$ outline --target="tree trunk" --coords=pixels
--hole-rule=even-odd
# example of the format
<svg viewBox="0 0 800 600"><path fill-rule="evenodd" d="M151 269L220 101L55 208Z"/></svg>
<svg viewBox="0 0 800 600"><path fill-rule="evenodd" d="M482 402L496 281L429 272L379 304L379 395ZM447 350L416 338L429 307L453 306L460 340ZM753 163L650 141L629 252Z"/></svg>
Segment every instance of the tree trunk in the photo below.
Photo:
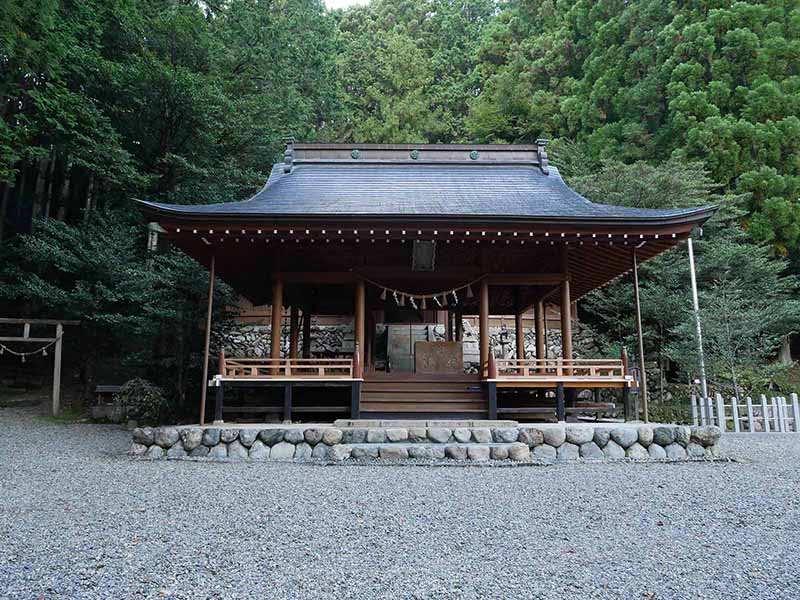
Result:
<svg viewBox="0 0 800 600"><path fill-rule="evenodd" d="M2 242L4 235L6 216L9 197L10 197L11 187L10 183L6 183L3 190L2 201L0 201L0 242Z"/></svg>

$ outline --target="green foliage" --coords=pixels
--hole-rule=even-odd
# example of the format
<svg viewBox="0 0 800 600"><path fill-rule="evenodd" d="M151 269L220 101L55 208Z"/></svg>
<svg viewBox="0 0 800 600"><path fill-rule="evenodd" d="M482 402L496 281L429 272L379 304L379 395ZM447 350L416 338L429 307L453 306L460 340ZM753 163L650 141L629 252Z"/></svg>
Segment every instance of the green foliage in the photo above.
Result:
<svg viewBox="0 0 800 600"><path fill-rule="evenodd" d="M114 395L113 420L117 422L133 419L142 424L154 425L159 424L169 408L167 401L162 391L150 382L139 377L128 381L121 386L119 392Z"/></svg>
<svg viewBox="0 0 800 600"><path fill-rule="evenodd" d="M786 0L735 2L622 2L583 0L571 3L548 1L513 3L483 31L476 71L484 83L467 120L469 131L481 141L531 141L542 135L575 138L595 160L610 156L623 161L676 159L702 162L721 193L749 194L743 221L754 239L768 242L781 253L800 251L800 118L800 5Z"/></svg>
<svg viewBox="0 0 800 600"><path fill-rule="evenodd" d="M728 390L762 388L779 370L769 364L781 339L800 329L800 303L796 300L798 281L789 274L786 261L774 258L766 245L753 242L737 225L746 197L724 197L720 213L706 225L703 237L696 240L695 249L707 374L712 383ZM637 162L629 165L604 160L598 167L587 160L588 169L580 170L580 151L564 141L557 147L566 154L573 171L570 183L589 198L621 205L655 208L698 205L709 203L713 185L706 171L698 163L678 164L674 158L660 165ZM688 258L684 252L676 250L660 256L640 266L641 300L645 354L649 359L668 360L676 364L684 381L698 377L698 357L690 293ZM592 293L580 304L584 316L605 348L605 355L615 355L619 346L636 347L632 285L629 276ZM745 381L752 382L752 387L744 388Z"/></svg>
<svg viewBox="0 0 800 600"><path fill-rule="evenodd" d="M19 237L0 263L0 298L26 304L33 313L82 321L72 338L77 340L79 354L83 357L84 379L87 393L99 365L117 362L148 374L166 388L181 403L187 392L187 371L198 364L196 354L201 347L202 332L197 326L205 316L208 273L176 249L150 258L146 254L143 228L129 216L98 211L84 224L75 226L53 220L42 222L33 234ZM215 319L224 320L226 307L235 303L234 295L227 286L218 284L215 288Z"/></svg>
<svg viewBox="0 0 800 600"><path fill-rule="evenodd" d="M476 62L475 53L480 35L496 9L495 0L469 0L462 2L447 0L376 0L363 7L355 7L339 15L337 67L342 84L342 110L336 125L336 138L356 142L448 142L465 140L468 136L465 124L469 101L480 89L480 79L475 70Z"/></svg>

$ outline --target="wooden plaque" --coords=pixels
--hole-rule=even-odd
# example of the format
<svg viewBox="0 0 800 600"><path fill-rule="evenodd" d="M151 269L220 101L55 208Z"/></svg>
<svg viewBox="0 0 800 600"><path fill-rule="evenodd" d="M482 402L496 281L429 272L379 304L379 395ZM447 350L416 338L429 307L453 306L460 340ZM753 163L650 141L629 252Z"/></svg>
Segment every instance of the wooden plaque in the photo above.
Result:
<svg viewBox="0 0 800 600"><path fill-rule="evenodd" d="M463 351L461 342L416 342L414 346L415 356L415 373L425 373L458 374L463 373Z"/></svg>

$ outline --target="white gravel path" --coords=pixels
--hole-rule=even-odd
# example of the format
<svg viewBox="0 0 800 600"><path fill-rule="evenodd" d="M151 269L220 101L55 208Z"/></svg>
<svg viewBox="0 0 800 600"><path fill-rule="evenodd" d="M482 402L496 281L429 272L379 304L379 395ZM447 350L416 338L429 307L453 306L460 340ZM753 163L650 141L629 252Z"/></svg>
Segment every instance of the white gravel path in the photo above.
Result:
<svg viewBox="0 0 800 600"><path fill-rule="evenodd" d="M800 434L727 434L722 447L742 462L675 464L573 464L544 467L461 467L323 466L288 464L224 464L136 461L123 456L130 434L112 426L51 424L19 410L0 410L0 597L17 599L238 598L670 598L800 598Z"/></svg>

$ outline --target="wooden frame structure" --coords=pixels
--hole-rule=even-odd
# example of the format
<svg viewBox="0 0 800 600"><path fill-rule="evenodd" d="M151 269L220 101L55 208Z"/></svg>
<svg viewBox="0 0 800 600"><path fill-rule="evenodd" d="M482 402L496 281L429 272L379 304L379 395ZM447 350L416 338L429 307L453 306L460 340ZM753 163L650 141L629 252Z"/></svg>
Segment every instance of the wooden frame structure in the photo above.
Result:
<svg viewBox="0 0 800 600"><path fill-rule="evenodd" d="M60 411L61 384L62 347L63 329L65 325L79 325L81 321L69 320L35 319L13 318L0 318L0 325L22 325L23 331L22 336L0 336L0 345L4 342L21 343L33 343L46 344L36 350L22 353L14 352L14 354L25 356L34 355L47 350L50 346L54 346L53 386L52 391L52 415L57 416ZM31 325L55 327L54 337L30 337Z"/></svg>
<svg viewBox="0 0 800 600"><path fill-rule="evenodd" d="M595 205L569 189L547 159L543 139L534 145L518 146L287 144L284 162L275 165L267 185L247 202L179 206L140 202L141 211L159 224L173 243L211 269L207 332L210 328L213 276L220 276L252 302L272 305L270 357L221 360L222 370L213 381L220 405L223 386L284 386L283 418L291 419L293 386L350 386L352 416L496 416L498 390L555 390L558 418L565 417L564 398L574 409L576 389L606 387L627 390L638 385L627 372L627 364L607 359L594 363L574 357L572 331L576 301L592 290L632 271L638 287L638 264L676 246L715 212L715 206L665 211ZM375 323L429 322L434 311L447 314L446 340L463 341L463 317L476 316L479 324L479 374L436 378L419 373L383 373L376 366ZM323 363L310 355L311 315L350 316L353 320L353 351L339 363ZM494 360L489 331L490 315L513 315L517 337L517 360ZM545 314L548 303L559 306L563 361L546 356ZM522 315L533 308L536 337L535 357L524 356ZM418 271L414 249L422 241L433 249L431 264ZM288 352L281 348L284 320L289 321ZM646 411L646 385L643 378L640 391ZM205 392L201 400L201 420L205 418ZM638 344L639 363L643 365L643 346ZM214 418L223 419L218 405Z"/></svg>

